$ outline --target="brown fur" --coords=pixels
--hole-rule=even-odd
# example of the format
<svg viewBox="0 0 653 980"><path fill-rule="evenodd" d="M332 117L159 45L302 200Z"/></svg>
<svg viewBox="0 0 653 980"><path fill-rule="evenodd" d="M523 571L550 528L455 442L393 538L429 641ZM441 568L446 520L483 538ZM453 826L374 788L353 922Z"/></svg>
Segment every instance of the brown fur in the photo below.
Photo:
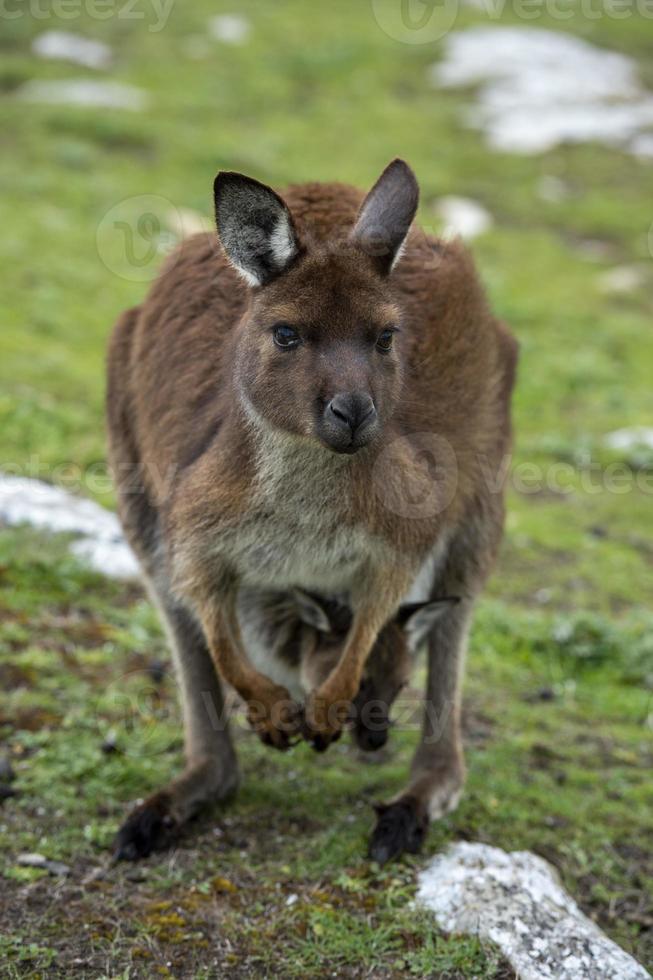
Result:
<svg viewBox="0 0 653 980"><path fill-rule="evenodd" d="M370 650L429 557L437 552L428 594L463 597L437 624L430 635L427 699L444 721L437 733L428 711L410 789L400 798L401 808L437 815L453 805L464 779L459 730L459 685L463 648L472 604L494 562L503 524L503 492L495 483L510 445L509 406L517 356L514 338L491 314L468 253L459 242L442 242L411 229L403 256L388 277L350 235L365 195L340 184L289 187L284 196L300 246L297 258L262 288L249 289L212 235L195 235L170 257L144 303L120 317L109 351L108 411L111 461L116 475L120 516L159 604L183 611L224 676L247 701L258 704L256 725L262 737L283 748L298 731L323 744L336 737L359 687ZM236 612L236 598L243 583L249 587L300 587L327 594L344 593L354 615L339 661L301 709L284 690L251 666L243 649ZM370 441L351 456L332 453L316 436L320 407L339 390L369 390L380 421ZM270 327L280 321L301 325L306 341L301 350L280 353L271 342ZM231 760L227 733L197 735L203 751ZM392 355L368 354L380 330L400 322ZM422 510L405 505L430 492L434 506ZM435 474L424 469L431 453Z"/></svg>

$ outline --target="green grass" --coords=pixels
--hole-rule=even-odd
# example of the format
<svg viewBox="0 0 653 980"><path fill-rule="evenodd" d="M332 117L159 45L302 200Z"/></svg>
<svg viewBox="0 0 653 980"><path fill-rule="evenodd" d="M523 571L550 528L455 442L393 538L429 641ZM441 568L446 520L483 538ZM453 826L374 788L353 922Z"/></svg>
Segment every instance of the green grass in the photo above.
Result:
<svg viewBox="0 0 653 980"><path fill-rule="evenodd" d="M535 850L553 862L582 908L643 961L651 960L650 772L652 747L653 627L646 607L653 592L652 459L605 449L605 433L653 418L650 225L653 220L653 171L649 164L597 146L564 147L535 158L489 153L480 135L463 127L460 114L472 93L431 91L425 79L443 44L408 47L382 33L368 4L243 3L238 6L252 22L252 37L243 47L196 43L210 16L233 8L204 1L174 5L166 28L154 34L138 19L3 20L0 43L1 183L0 469L54 480L111 505L102 420L104 346L120 310L142 299L146 283L115 275L106 264L103 216L127 199L151 194L209 215L211 181L218 168L240 169L271 183L338 178L368 186L392 155L410 160L422 184L421 220L433 228L438 196L457 193L482 201L497 223L473 248L493 304L521 341L521 362L515 402L516 443L505 544L473 634L466 691L469 786L459 811L431 829L427 854L460 837ZM242 792L225 810L198 822L176 853L93 878L129 800L162 783L181 763L181 736L172 679L154 682L147 666L167 655L154 614L141 594L88 574L68 556L64 542L6 529L0 537L0 730L17 774L17 794L0 808L0 955L11 976L57 976L74 969L89 976L211 976L227 968L236 976L506 976L494 951L466 938L442 936L410 906L418 857L378 872L363 859L373 800L388 796L403 780L416 733L397 730L383 765L365 766L341 743L321 758L302 746L283 758L262 749L244 729L237 734L244 773ZM96 77L91 71L31 57L30 39L50 27L78 31L110 42L117 56L110 77L148 90L152 106L143 114L20 104L13 93L28 78ZM536 26L567 30L635 58L644 79L653 85L646 18L584 19L578 12L570 21L537 20ZM605 296L598 282L606 268L642 263L647 285L626 295ZM72 866L65 883L15 863L21 851L38 851ZM562 178L571 192L561 204L541 201L537 187L545 174ZM463 8L456 26L483 22L483 14ZM589 259L586 242L600 242L604 259ZM119 751L101 751L111 733ZM153 206L163 221L168 204Z"/></svg>
<svg viewBox="0 0 653 980"><path fill-rule="evenodd" d="M408 858L381 871L364 860L365 842L373 820L370 803L400 788L417 734L412 726L398 726L382 765L362 764L352 747L340 743L323 757L303 745L284 756L262 748L237 717L236 729L245 782L235 802L195 823L174 855L152 857L139 869L116 867L96 878L128 801L162 784L181 764L181 730L172 677L156 680L150 668L163 654L163 641L151 609L140 594L92 575L31 531L5 532L0 539L0 677L6 690L0 720L16 773L18 795L4 803L0 833L5 893L15 897L7 919L6 952L17 976L26 962L64 971L80 959L94 976L104 962L148 977L155 964L177 976L198 976L215 961L241 975L326 976L328 967L342 976L422 976L427 968L444 976L506 976L496 954L472 940L439 935L428 918L409 907L420 858ZM556 617L488 601L481 608L471 648L465 726L470 764L469 787L458 812L431 828L427 855L458 838L482 840L509 849L531 848L553 862L582 907L643 960L651 952L646 930L653 864L645 843L650 829L651 701L651 617L641 613L618 626L596 614ZM55 884L43 870L18 866L16 856L28 850L71 866L71 884ZM68 897L64 919L53 899L54 890ZM102 751L110 737L116 751Z"/></svg>

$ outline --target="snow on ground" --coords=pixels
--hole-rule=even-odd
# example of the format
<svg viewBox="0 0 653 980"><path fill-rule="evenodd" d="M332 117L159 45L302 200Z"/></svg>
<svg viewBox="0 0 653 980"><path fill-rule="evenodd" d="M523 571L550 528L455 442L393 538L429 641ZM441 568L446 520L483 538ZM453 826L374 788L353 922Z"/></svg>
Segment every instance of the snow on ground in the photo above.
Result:
<svg viewBox="0 0 653 980"><path fill-rule="evenodd" d="M612 449L616 450L627 451L638 448L646 448L653 449L653 428L642 426L637 426L630 428L624 428L616 430L606 435L604 441L605 445Z"/></svg>
<svg viewBox="0 0 653 980"><path fill-rule="evenodd" d="M60 488L37 480L0 474L0 521L10 525L26 524L55 533L71 533L78 537L71 543L71 550L94 569L110 577L124 579L136 578L140 574L135 557L124 540L118 518L114 514L92 501L75 496Z"/></svg>
<svg viewBox="0 0 653 980"><path fill-rule="evenodd" d="M444 237L460 236L464 239L471 240L489 229L493 223L492 216L482 205L472 199L454 196L448 196L440 199L437 205L437 213L443 223L443 233Z"/></svg>
<svg viewBox="0 0 653 980"><path fill-rule="evenodd" d="M27 82L18 89L17 95L21 100L34 103L65 104L82 106L125 109L135 111L143 110L148 102L147 93L136 87L116 82L104 82L86 79L67 79L69 80L31 81Z"/></svg>
<svg viewBox="0 0 653 980"><path fill-rule="evenodd" d="M215 16L209 21L209 33L215 39L228 44L243 44L247 39L251 30L249 22L245 17L237 14L224 14Z"/></svg>
<svg viewBox="0 0 653 980"><path fill-rule="evenodd" d="M447 932L473 934L497 944L522 980L652 980L645 969L611 940L582 912L560 884L554 871L545 860L529 852L509 852L480 843L459 842L434 859L420 874L417 901L433 912L439 926Z"/></svg>
<svg viewBox="0 0 653 980"><path fill-rule="evenodd" d="M537 154L565 142L575 143L593 141L623 148L642 157L653 150L653 95L640 85L633 60L622 54L602 49L569 34L530 27L475 27L451 34L445 39L445 60L432 66L429 77L436 87L461 87L478 84L477 104L469 111L468 119L471 125L484 131L491 146L498 150Z"/></svg>
<svg viewBox="0 0 653 980"><path fill-rule="evenodd" d="M37 36L32 43L32 50L37 56L47 59L65 60L82 66L99 70L108 68L112 59L111 48L102 42L71 33L60 31L48 31Z"/></svg>

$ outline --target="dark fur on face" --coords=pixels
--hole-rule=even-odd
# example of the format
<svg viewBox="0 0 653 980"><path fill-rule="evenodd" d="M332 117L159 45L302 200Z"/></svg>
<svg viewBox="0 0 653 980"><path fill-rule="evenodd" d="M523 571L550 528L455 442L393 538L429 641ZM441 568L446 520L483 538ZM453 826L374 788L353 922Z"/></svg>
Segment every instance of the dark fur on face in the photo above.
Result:
<svg viewBox="0 0 653 980"><path fill-rule="evenodd" d="M240 327L235 357L240 389L259 417L277 429L312 439L320 439L334 449L325 430L325 409L339 393L369 396L375 409L374 427L365 433L364 444L382 436L384 424L395 411L402 384L401 342L398 332L388 351L380 349L377 341L388 332L400 331L401 313L386 282L376 272L371 264L362 263L355 247L345 242L336 254L327 253L301 258L278 280L259 292ZM281 350L274 341L274 330L280 326L293 329L299 338L296 346Z"/></svg>

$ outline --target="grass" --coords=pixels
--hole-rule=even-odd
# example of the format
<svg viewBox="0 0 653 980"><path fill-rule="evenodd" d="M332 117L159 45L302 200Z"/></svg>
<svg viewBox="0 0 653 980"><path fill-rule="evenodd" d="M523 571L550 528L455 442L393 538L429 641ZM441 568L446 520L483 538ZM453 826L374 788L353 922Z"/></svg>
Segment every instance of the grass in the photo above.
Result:
<svg viewBox="0 0 653 980"><path fill-rule="evenodd" d="M653 622L646 608L653 590L652 462L645 454L608 451L603 436L614 428L649 423L653 412L651 288L606 296L599 275L615 265L641 264L650 287L653 172L648 164L597 146L564 147L534 158L488 153L480 135L463 128L459 115L470 94L429 90L425 76L442 45L399 45L380 31L369 4L242 3L253 33L241 48L205 39L207 19L228 7L203 1L173 8L166 26L156 34L139 20L81 18L68 24L19 18L3 21L0 113L7 152L0 157L3 285L3 321L0 336L0 469L54 480L111 505L112 493L104 471L103 356L110 325L122 309L140 300L147 283L112 273L116 240L106 243L107 220L139 209L122 201L150 194L165 200L146 203L164 225L173 206L210 214L210 183L219 167L239 168L271 183L336 178L367 185L397 152L412 162L423 187L421 219L433 227L436 199L444 193L474 197L493 213L496 225L474 247L494 308L513 326L522 350L515 409L516 439L505 545L473 633L466 690L469 787L458 812L432 827L426 855L461 837L536 851L551 860L584 910L644 963L653 961L650 833L653 691ZM16 772L15 795L0 805L0 958L8 976L176 977L247 976L501 977L511 975L494 950L467 938L443 936L409 905L422 858L408 858L380 872L363 859L373 802L401 786L416 733L397 729L382 764L362 766L353 750L340 743L322 758L302 746L283 758L266 751L238 726L244 786L234 803L198 822L176 851L132 868L103 869L107 847L129 801L162 783L181 763L181 739L173 680L157 670L166 650L154 614L140 592L93 577L68 556L65 542L7 529L0 532L0 735ZM14 91L26 79L91 76L91 71L32 58L31 37L54 26L106 40L116 52L111 77L149 91L152 105L145 114L20 104ZM561 25L543 16L536 26L568 30L633 57L650 84L645 18L583 19L579 13ZM27 850L70 865L65 880L15 862ZM540 200L537 187L546 174L562 179L570 192L560 204ZM478 11L463 9L456 27L484 20ZM159 259L153 255L141 273L151 275ZM170 235L160 234L159 251L169 248Z"/></svg>

